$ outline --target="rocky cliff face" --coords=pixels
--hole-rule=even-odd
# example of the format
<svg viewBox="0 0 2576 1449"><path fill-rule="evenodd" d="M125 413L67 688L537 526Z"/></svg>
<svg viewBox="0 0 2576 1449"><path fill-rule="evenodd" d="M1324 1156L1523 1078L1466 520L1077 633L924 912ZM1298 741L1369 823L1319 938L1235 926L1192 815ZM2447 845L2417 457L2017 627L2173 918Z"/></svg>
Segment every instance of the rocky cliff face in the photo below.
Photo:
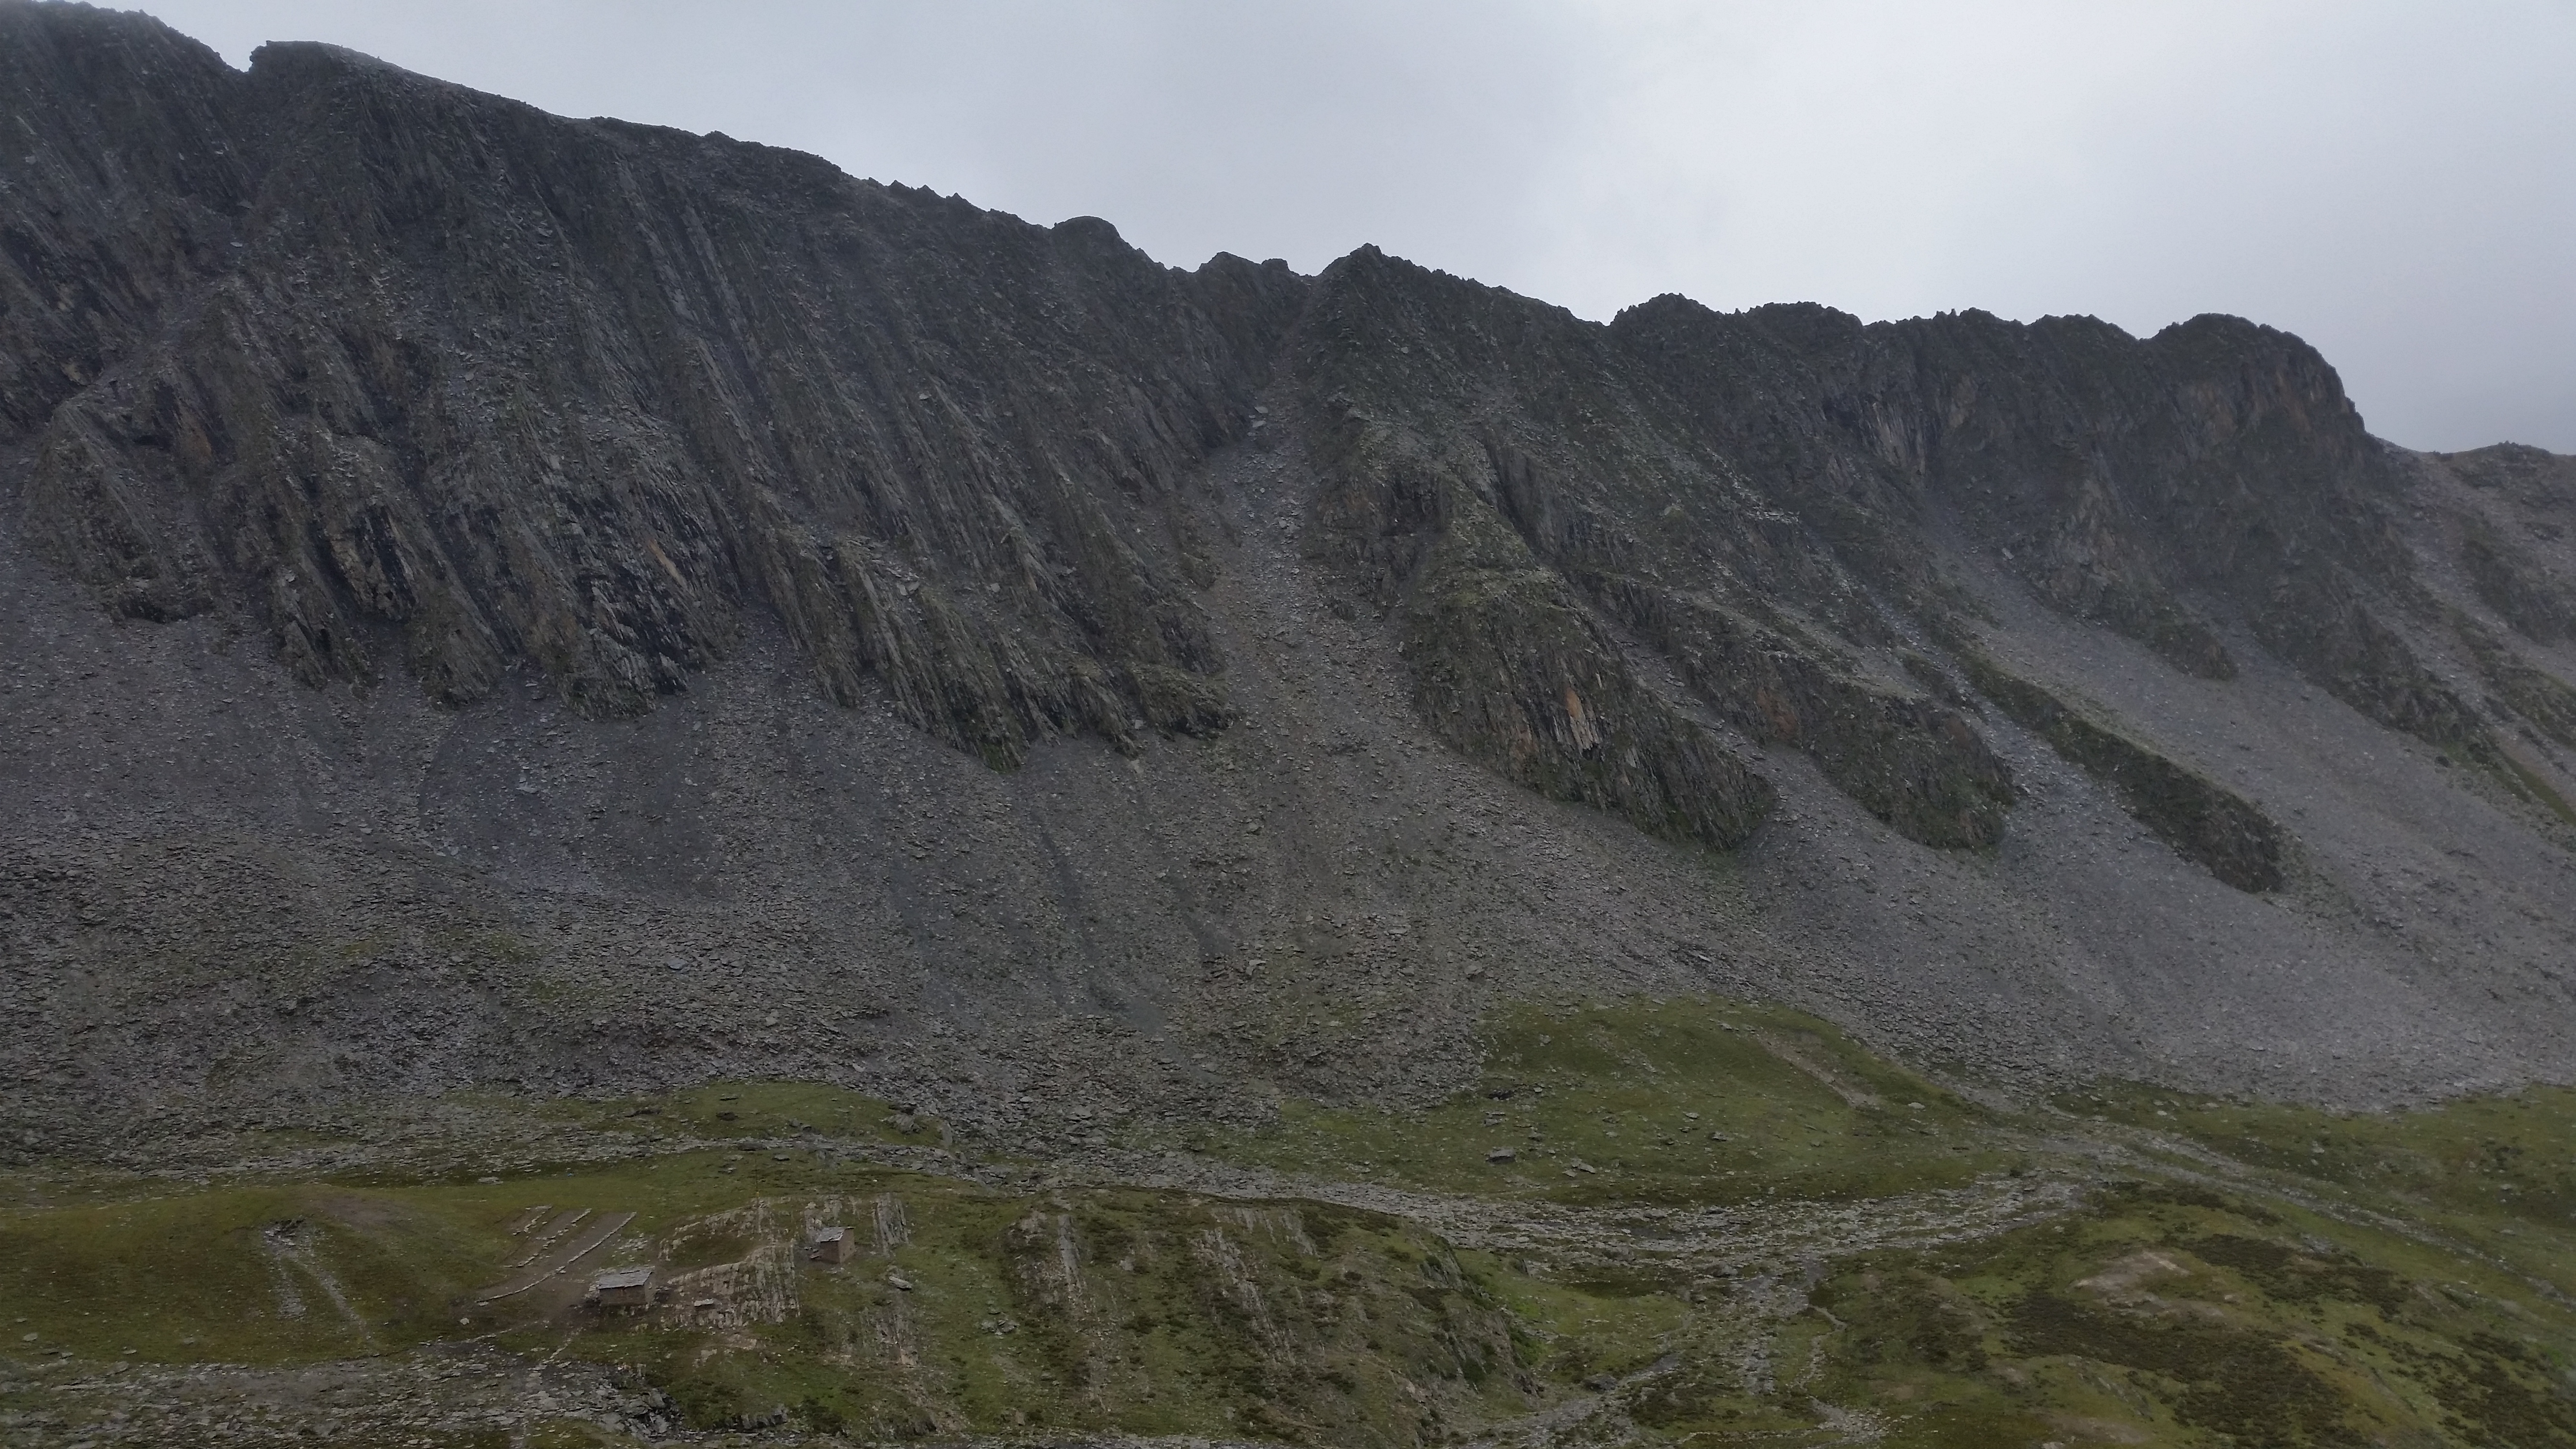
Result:
<svg viewBox="0 0 2576 1449"><path fill-rule="evenodd" d="M2213 617L2372 719L2487 766L2495 787L2547 809L2561 797L2522 778L2495 726L2545 726L2553 710L2480 709L2426 665L2409 629L2429 627L2436 651L2482 659L2474 675L2494 690L2515 670L2429 595L2398 532L2412 461L2368 436L2323 359L2290 336L2208 316L2141 342L2087 318L2020 326L1975 314L1872 327L1817 307L1773 307L1730 318L1672 296L1627 311L1609 328L1364 252L1328 271L1301 327L1300 373L1341 489L1328 497L1364 593L1384 606L1409 605L1429 658L1455 655L1462 616L1489 630L1518 629L1577 598L1670 662L1702 704L1750 738L1802 748L1855 800L1914 840L1937 846L1992 846L2014 798L2009 773L1952 704L1945 649L1984 694L2118 790L2178 850L2250 890L2280 883L2281 832L2254 807L2139 745L2075 745L2045 691L2012 678L1972 643L1979 606L1941 566L1950 549L1977 555L2068 620L2132 637L2181 673L2224 682L2238 671ZM1546 649L1522 648L1542 677L1518 684L1528 723L1467 718L1461 745L1497 758L1586 757L1607 734ZM2564 582L2478 523L2462 545L2483 599L2535 641L2551 637ZM1664 792L1591 783L1559 792L1620 805L1651 824ZM1653 706L1613 709L1655 732ZM1704 828L1684 832L1721 846L1739 837ZM1424 701L1435 720L1459 714L1445 698ZM1743 810L1744 786L1708 786ZM1637 753L1687 759L1687 745Z"/></svg>
<svg viewBox="0 0 2576 1449"><path fill-rule="evenodd" d="M2576 464L2527 449L2416 456L2370 437L2326 362L2292 336L2212 316L2139 340L2090 319L1953 316L1874 326L1813 305L1722 315L1668 296L1602 324L1363 249L1312 278L1226 256L1177 272L1087 218L1048 228L727 138L553 117L316 45L267 46L245 73L139 16L0 5L0 77L22 132L0 157L0 490L13 752L0 757L11 1071L38 1096L335 1093L503 1078L571 1086L761 1069L944 1093L961 1114L1016 1121L1095 1088L1125 1106L1430 1088L1464 1071L1464 1030L1497 994L1720 989L1790 996L1918 1057L2007 1073L2099 1070L2344 1097L2565 1074L2576 783ZM1132 1040L1188 1044L1187 1067L1120 1056ZM179 1028L206 1011L244 1024L221 1042Z"/></svg>
<svg viewBox="0 0 2576 1449"><path fill-rule="evenodd" d="M55 124L37 152L16 158L10 435L36 454L23 505L31 539L130 616L164 621L235 603L263 621L288 669L310 684L407 673L442 704L471 705L514 663L538 667L588 714L632 713L729 649L749 608L781 620L833 697L854 702L862 676L883 679L923 728L1009 763L1042 731L1128 736L1136 719L1193 729L1223 720L1217 662L1187 594L1203 546L1162 526L1165 498L1205 452L1237 435L1305 285L1285 270L1222 258L1186 276L1153 265L1096 221L1039 229L925 193L855 182L802 155L606 123L571 124L316 46L270 46L245 77L153 26L17 11L10 83Z"/></svg>

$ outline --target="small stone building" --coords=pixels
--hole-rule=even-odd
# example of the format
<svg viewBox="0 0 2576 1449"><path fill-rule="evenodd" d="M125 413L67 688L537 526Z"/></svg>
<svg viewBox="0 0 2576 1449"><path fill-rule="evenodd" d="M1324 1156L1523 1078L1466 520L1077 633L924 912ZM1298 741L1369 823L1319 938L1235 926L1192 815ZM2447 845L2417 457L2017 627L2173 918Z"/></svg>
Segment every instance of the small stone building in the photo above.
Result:
<svg viewBox="0 0 2576 1449"><path fill-rule="evenodd" d="M649 1306L652 1300L653 1268L647 1266L612 1270L601 1274L594 1280L593 1293L602 1307L636 1307Z"/></svg>
<svg viewBox="0 0 2576 1449"><path fill-rule="evenodd" d="M851 1253L852 1236L845 1227L831 1226L818 1229L813 1238L811 1256L815 1261L832 1264L839 1264L847 1261Z"/></svg>

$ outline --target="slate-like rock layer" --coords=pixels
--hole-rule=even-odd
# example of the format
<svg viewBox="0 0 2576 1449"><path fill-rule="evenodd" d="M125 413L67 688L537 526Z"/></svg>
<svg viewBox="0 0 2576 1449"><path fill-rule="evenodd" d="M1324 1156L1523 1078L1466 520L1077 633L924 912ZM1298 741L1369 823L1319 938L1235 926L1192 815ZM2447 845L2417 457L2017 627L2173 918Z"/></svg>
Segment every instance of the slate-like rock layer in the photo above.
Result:
<svg viewBox="0 0 2576 1449"><path fill-rule="evenodd" d="M299 678L371 680L402 667L451 705L483 699L509 664L533 662L594 714L638 709L729 648L747 607L781 618L836 699L876 675L923 728L1007 762L1038 732L1082 729L1122 740L1139 717L1199 728L1211 717L1162 671L1207 676L1219 666L1187 595L1192 543L1166 529L1155 505L1205 452L1237 434L1306 284L1285 270L1221 258L1188 275L1156 266L1092 219L1044 229L922 192L857 182L797 153L606 122L568 122L314 45L264 46L246 76L149 24L13 8L6 82L54 131L11 168L11 355L50 364L11 377L2 443L30 439L38 453L24 504L30 532L127 615L166 621L233 598L254 608Z"/></svg>

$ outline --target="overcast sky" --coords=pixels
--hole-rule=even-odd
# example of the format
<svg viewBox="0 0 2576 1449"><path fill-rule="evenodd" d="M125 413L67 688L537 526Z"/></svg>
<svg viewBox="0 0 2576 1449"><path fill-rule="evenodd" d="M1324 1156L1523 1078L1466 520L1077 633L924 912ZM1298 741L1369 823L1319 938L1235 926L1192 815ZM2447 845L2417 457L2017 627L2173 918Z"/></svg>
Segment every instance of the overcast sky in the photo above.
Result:
<svg viewBox="0 0 2576 1449"><path fill-rule="evenodd" d="M1221 0L654 3L650 0L152 0L145 7L240 64L265 39L322 39L567 115L612 115L811 150L856 174L929 186L1041 222L1095 213L1159 259L1189 266L1222 249L1314 271L1361 242L1601 317L1666 290L1725 308L1804 298L1880 319L1977 306L2014 318L2089 312L2142 334L2202 311L2230 311L2303 334L2336 363L2375 431L2411 446L2461 449L2507 438L2576 452L2576 0L1953 3L1225 3Z"/></svg>

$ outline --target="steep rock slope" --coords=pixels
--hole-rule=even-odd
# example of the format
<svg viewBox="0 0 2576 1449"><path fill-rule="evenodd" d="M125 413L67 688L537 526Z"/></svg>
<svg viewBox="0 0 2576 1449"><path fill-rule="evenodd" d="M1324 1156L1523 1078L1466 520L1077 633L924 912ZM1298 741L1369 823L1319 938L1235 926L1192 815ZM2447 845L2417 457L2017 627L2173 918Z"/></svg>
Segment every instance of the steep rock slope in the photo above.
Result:
<svg viewBox="0 0 2576 1449"><path fill-rule="evenodd" d="M1223 256L1189 273L1157 266L1093 220L1040 228L760 146L542 114L315 45L266 47L245 74L139 16L0 5L0 68L30 135L0 159L0 636L0 850L8 1053L33 1141L82 1133L101 1094L177 1113L497 1080L568 1090L758 1071L862 1084L1014 1132L1075 1112L1260 1113L1279 1095L1407 1096L1465 1079L1474 1020L1507 997L1722 990L1804 1003L1917 1060L2008 1075L2108 1072L2348 1101L2567 1074L2565 953L2576 933L2569 461L2521 449L2419 457L2371 439L2326 364L2294 337L2214 317L2140 341L2083 318L2020 326L1973 314L1871 326L1815 306L1724 315L1661 298L1606 325L1363 250L1312 279Z"/></svg>
<svg viewBox="0 0 2576 1449"><path fill-rule="evenodd" d="M835 698L853 699L861 673L884 678L917 724L1008 761L1039 731L1083 729L1123 740L1138 715L1193 728L1223 717L1214 658L1186 594L1192 542L1139 526L1187 467L1235 432L1303 285L1285 271L1224 258L1188 276L1153 266L1096 221L1043 230L930 195L850 181L806 156L607 123L570 124L315 46L266 47L247 78L151 25L12 11L12 83L56 132L18 161L13 314L44 328L11 351L61 360L11 387L10 435L36 452L24 508L31 537L134 617L169 620L237 599L265 620L288 667L307 681L369 680L402 666L450 705L484 698L510 662L537 663L591 714L634 710L728 648L747 606L781 618ZM103 113L82 101L103 92L135 113ZM62 30L106 31L125 43L99 47Z"/></svg>
<svg viewBox="0 0 2576 1449"><path fill-rule="evenodd" d="M1762 431L1713 415L1709 427L1738 435L1738 448L1780 461L1759 473L1795 490L1814 477L1842 515L1841 532L1899 554L1927 505L1942 508L1970 540L1992 547L2020 580L2057 608L2140 639L2182 670L2224 680L2235 662L2188 601L2194 593L2248 621L2260 642L2372 717L2438 743L2466 743L2482 733L2470 707L2431 676L2382 613L2412 592L2408 563L2395 526L2403 463L2367 434L2329 366L2296 338L2232 319L2204 316L2140 342L2089 318L2050 318L2025 329L1974 313L1871 328L1811 309L1767 309L1732 320L1670 297L1623 314L1616 330L1661 364L1685 395L1717 400L1735 418L1785 410L1760 390L1764 378L1798 377L1810 417Z"/></svg>

